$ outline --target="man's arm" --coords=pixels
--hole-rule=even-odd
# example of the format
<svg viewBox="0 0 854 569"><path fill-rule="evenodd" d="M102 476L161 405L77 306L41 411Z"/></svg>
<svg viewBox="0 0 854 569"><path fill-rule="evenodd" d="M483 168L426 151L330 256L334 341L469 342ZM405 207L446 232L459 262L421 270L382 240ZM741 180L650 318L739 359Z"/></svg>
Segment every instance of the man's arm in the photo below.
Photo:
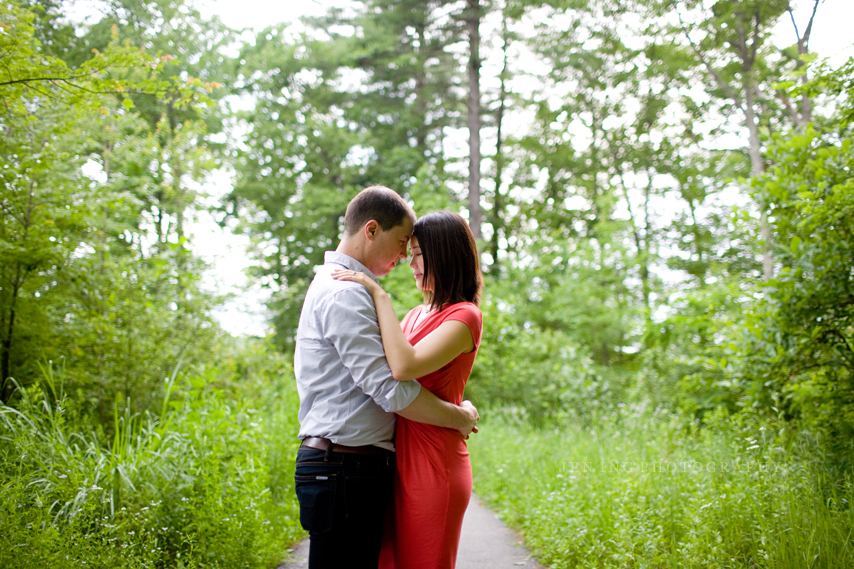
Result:
<svg viewBox="0 0 854 569"><path fill-rule="evenodd" d="M386 412L396 412L411 404L422 389L418 382L398 382L393 378L385 356L373 299L363 286L356 284L335 293L320 312L324 336L331 342L357 387L370 397Z"/></svg>
<svg viewBox="0 0 854 569"><path fill-rule="evenodd" d="M385 357L373 299L367 289L358 285L337 293L333 301L326 307L322 316L326 335L336 349L343 364L348 370L356 385L387 412L394 412L414 421L458 430L465 436L474 431L476 422L479 418L476 409L467 401L460 407L440 399L414 381L398 382L393 378Z"/></svg>
<svg viewBox="0 0 854 569"><path fill-rule="evenodd" d="M475 426L479 416L475 407L467 400L458 406L440 399L426 389L421 389L420 393L410 405L401 410L397 411L397 414L410 420L421 423L458 430L465 436L477 431Z"/></svg>

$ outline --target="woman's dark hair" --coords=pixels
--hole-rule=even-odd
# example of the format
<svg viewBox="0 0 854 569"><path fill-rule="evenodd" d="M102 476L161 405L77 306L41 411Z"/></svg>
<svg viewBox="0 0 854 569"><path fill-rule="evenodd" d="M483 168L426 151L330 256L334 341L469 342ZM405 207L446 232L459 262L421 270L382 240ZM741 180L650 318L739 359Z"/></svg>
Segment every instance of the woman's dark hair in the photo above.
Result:
<svg viewBox="0 0 854 569"><path fill-rule="evenodd" d="M371 186L361 191L348 205L345 215L345 235L351 236L359 232L368 221L375 219L384 232L402 224L407 216L414 224L416 216L409 205L395 191L383 186Z"/></svg>
<svg viewBox="0 0 854 569"><path fill-rule="evenodd" d="M480 269L476 244L467 222L458 214L446 211L439 211L424 216L415 223L413 230L413 237L417 238L422 254L424 269L423 282L432 284L433 291L427 296L433 310L439 310L447 303L469 302L479 305L483 284L483 278Z"/></svg>

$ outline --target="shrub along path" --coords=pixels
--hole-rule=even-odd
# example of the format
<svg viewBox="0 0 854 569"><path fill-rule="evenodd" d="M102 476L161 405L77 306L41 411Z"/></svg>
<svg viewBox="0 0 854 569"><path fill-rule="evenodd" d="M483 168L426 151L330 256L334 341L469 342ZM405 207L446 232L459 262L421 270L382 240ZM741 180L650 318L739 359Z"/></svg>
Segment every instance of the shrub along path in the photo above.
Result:
<svg viewBox="0 0 854 569"><path fill-rule="evenodd" d="M528 550L523 547L521 538L496 517L493 512L480 503L476 496L473 496L464 519L456 569L514 569L518 568L541 569L541 565L533 558ZM306 538L296 549L288 562L282 564L276 569L307 569L308 542Z"/></svg>

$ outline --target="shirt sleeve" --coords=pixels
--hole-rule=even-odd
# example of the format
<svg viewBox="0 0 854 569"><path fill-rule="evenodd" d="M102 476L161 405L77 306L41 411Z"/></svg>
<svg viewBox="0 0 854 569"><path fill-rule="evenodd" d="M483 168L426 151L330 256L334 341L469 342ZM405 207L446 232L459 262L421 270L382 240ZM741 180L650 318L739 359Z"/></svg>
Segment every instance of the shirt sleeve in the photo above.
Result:
<svg viewBox="0 0 854 569"><path fill-rule="evenodd" d="M416 381L400 382L394 379L385 356L374 302L369 292L361 284L338 291L330 300L321 315L324 335L334 346L344 366L348 371L357 386L386 412L396 412L409 406L419 394L421 387Z"/></svg>
<svg viewBox="0 0 854 569"><path fill-rule="evenodd" d="M443 321L455 320L460 321L468 326L471 333L475 348L478 348L481 340L482 334L483 319L482 314L478 307L471 303L460 303L450 307L448 315L444 317Z"/></svg>

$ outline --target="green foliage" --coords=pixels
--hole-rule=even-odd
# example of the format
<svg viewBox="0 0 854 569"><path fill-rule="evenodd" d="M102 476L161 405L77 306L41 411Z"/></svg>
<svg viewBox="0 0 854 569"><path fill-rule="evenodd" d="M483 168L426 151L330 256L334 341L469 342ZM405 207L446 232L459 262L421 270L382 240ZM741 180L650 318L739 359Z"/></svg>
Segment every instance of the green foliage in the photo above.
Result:
<svg viewBox="0 0 854 569"><path fill-rule="evenodd" d="M502 55L500 86L483 81L484 184L485 236L490 239L483 342L467 391L488 421L472 442L478 490L494 501L552 566L851 566L851 437L854 426L852 333L854 61L835 71L816 62L805 43L777 50L768 34L789 8L785 2L523 0L483 6L483 76ZM219 20L204 18L189 0L105 1L101 20L80 25L65 17L70 2L18 0L0 5L0 100L0 372L0 562L3 566L270 567L299 535L292 485L297 405L290 368L267 344L224 339L208 312L220 300L202 287L203 265L191 255L185 229L209 173L221 166L234 168L235 188L218 210L254 239L255 277L271 289L277 349L289 350L305 291L324 250L335 248L348 199L370 184L389 185L413 201L417 212L461 208L465 171L456 144L464 118L465 16L461 3L372 0L291 26L274 25L243 44ZM382 280L401 316L422 300L403 265ZM603 470L611 462L767 465L762 469ZM230 116L222 100L233 93L253 106ZM760 282L764 249L771 251L777 278ZM730 135L747 130L745 143L733 150ZM600 464L599 470L580 473L565 465ZM59 371L42 360L63 361Z"/></svg>
<svg viewBox="0 0 854 569"><path fill-rule="evenodd" d="M802 413L821 424L833 424L838 431L840 443L850 438L854 425L854 403L849 395L854 389L854 299L852 295L854 255L854 182L850 176L854 163L854 133L850 116L852 99L851 78L854 74L854 61L850 61L842 70L816 78L813 84L825 87L840 104L839 118L820 130L812 125L786 135L775 135L768 151L775 162L766 175L754 181L758 196L771 206L780 245L776 257L781 266L778 276L765 290L765 299L757 306L755 318L746 329L744 379L756 394L754 404L767 404L768 400L789 412Z"/></svg>
<svg viewBox="0 0 854 569"><path fill-rule="evenodd" d="M587 424L595 423L603 412L615 405L620 395L619 383L604 375L606 371L595 365L584 347L575 343L575 338L563 332L522 325L511 315L501 309L494 298L481 305L484 316L484 331L476 365L467 385L466 394L475 404L487 409L510 408L516 413L538 425L562 421L569 417Z"/></svg>
<svg viewBox="0 0 854 569"><path fill-rule="evenodd" d="M256 98L256 106L239 117L248 125L248 132L235 158L237 176L235 187L226 206L230 215L246 220L245 229L256 235L258 264L254 272L276 291L273 300L278 341L283 347L290 344L308 283L313 275L312 267L322 263L323 252L333 248L340 231L347 203L364 185L363 168L346 160L352 147L358 143L358 135L349 128L341 117L342 96L333 86L339 79L337 70L342 53L333 45L304 38L304 46L292 40L283 27L264 30L253 45L244 47L237 72L242 84L241 91Z"/></svg>
<svg viewBox="0 0 854 569"><path fill-rule="evenodd" d="M340 235L347 203L358 191L372 184L386 185L416 200L416 208L449 202L447 160L442 146L445 128L459 123L458 96L453 89L458 70L448 46L459 39L459 29L434 17L436 10L448 3L374 1L348 12L333 10L323 18L303 20L303 32L282 24L261 31L252 44L243 45L237 70L239 92L255 98L254 108L238 116L248 130L235 154L236 184L224 208L228 215L243 220L243 228L256 239L256 273L273 291L272 303L277 341L284 349L290 349L304 295L316 264L322 264L323 252L334 248Z"/></svg>
<svg viewBox="0 0 854 569"><path fill-rule="evenodd" d="M522 532L537 558L546 566L557 568L585 567L616 568L653 567L842 567L854 564L854 552L849 537L854 527L854 511L850 506L854 484L854 471L834 469L818 438L792 430L785 424L740 423L717 413L710 421L710 428L697 431L681 428L681 417L627 405L586 430L570 422L552 430L536 430L526 425L494 417L483 420L480 433L470 439L475 492L493 506L504 520Z"/></svg>
<svg viewBox="0 0 854 569"><path fill-rule="evenodd" d="M54 343L42 349L44 355L57 359L64 357L70 388L75 391L78 404L84 406L103 423L109 418L109 406L114 398L131 399L136 410L156 408L161 397L160 386L164 378L173 373L174 366L206 362L219 334L207 313L212 296L200 291L199 277L191 272L180 277L175 274L175 250L170 250L171 255L139 260L121 256L83 260L73 267L64 288L46 293L45 301L49 303Z"/></svg>
<svg viewBox="0 0 854 569"><path fill-rule="evenodd" d="M742 280L723 276L711 283L697 289L687 291L671 302L672 312L664 321L651 327L645 338L646 348L639 358L639 369L634 381L631 400L649 401L653 406L678 410L694 420L702 420L706 414L721 410L733 413L742 408L744 391L733 377L734 371L740 364L737 336L739 327L743 322L745 305L749 305L750 300L745 294Z"/></svg>
<svg viewBox="0 0 854 569"><path fill-rule="evenodd" d="M69 355L68 370L85 399L98 404L101 422L109 418L109 406L118 389L143 408L151 402L154 384L167 374L171 364L195 340L186 360L204 351L214 332L205 313L213 299L201 290L195 272L199 266L186 252L181 220L195 197L181 189L187 178L199 180L210 167L207 150L198 142L205 126L199 121L211 100L206 96L211 86L194 77L180 78L172 56L153 56L119 38L119 30L109 25L101 43L84 58L60 59L55 55L76 45L74 37L48 24L59 19L60 4L29 8L29 4L5 3L0 11L3 29L0 45L9 62L0 89L4 104L0 120L4 134L0 149L6 166L0 176L0 399L8 402L14 377L24 387L38 378L37 359ZM168 102L168 108L185 115L158 115L149 125L135 110L142 99ZM91 177L84 174L83 165L101 169ZM163 341L173 335L175 343Z"/></svg>
<svg viewBox="0 0 854 569"><path fill-rule="evenodd" d="M26 389L17 408L0 407L3 437L0 441L0 492L2 539L0 558L4 566L29 567L89 565L99 567L267 567L280 561L287 547L301 535L292 484L295 439L288 440L282 433L295 433L296 395L290 365L263 346L246 346L240 354L167 383L161 413L133 414L127 404L116 402L110 435L90 427L63 390L62 377L47 366L44 384Z"/></svg>

